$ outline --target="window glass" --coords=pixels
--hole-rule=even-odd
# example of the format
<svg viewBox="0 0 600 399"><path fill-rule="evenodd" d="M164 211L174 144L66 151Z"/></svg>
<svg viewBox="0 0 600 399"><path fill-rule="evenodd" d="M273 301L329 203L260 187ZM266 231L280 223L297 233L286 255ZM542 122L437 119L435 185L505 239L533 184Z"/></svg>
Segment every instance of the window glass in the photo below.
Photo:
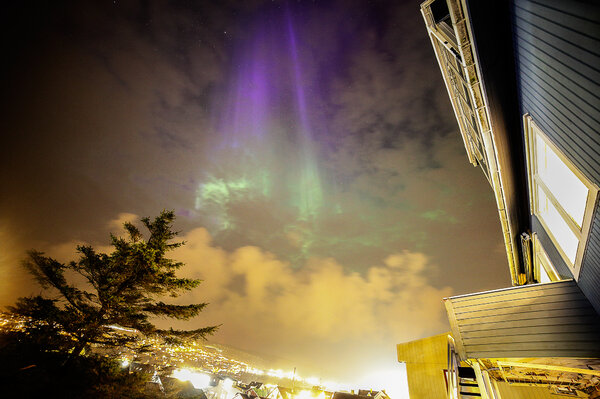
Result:
<svg viewBox="0 0 600 399"><path fill-rule="evenodd" d="M537 236L538 235L534 233L532 237L535 257L534 261L535 267L536 278L537 282L542 283L546 283L560 280L561 278L556 271L545 250L544 249Z"/></svg>
<svg viewBox="0 0 600 399"><path fill-rule="evenodd" d="M539 282L542 283L547 283L552 282L551 278L549 276L544 267L540 267L540 271Z"/></svg>
<svg viewBox="0 0 600 399"><path fill-rule="evenodd" d="M582 181L569 168L550 147L546 144L539 134L536 138L536 144L538 149L537 160L538 174L541 179L561 206L576 223L580 229L582 227L588 193L588 189Z"/></svg>
<svg viewBox="0 0 600 399"><path fill-rule="evenodd" d="M538 279L540 283L545 283L557 280L558 277L546 253L539 242L536 242L536 259L539 271L539 277Z"/></svg>
<svg viewBox="0 0 600 399"><path fill-rule="evenodd" d="M527 113L524 117L527 149L531 212L538 217L556 249L558 249L564 261L571 270L575 279L578 279L593 218L598 191L598 187L591 181L575 166L570 158L559 150L554 144L539 128ZM550 270L546 269L550 278L558 275Z"/></svg>
<svg viewBox="0 0 600 399"><path fill-rule="evenodd" d="M544 192L541 188L537 193L538 195L538 200L537 207L541 218L545 223L550 231L565 254L573 264L575 261L579 241L577 237L573 232Z"/></svg>

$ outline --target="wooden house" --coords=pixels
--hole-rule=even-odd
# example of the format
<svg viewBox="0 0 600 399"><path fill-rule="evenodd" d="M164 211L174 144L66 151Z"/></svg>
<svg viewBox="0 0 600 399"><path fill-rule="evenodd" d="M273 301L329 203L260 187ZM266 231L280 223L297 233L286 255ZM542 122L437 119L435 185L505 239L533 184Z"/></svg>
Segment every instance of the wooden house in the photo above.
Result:
<svg viewBox="0 0 600 399"><path fill-rule="evenodd" d="M521 398L600 397L600 210L598 206L598 192L600 185L600 3L575 0L514 0L508 1L428 0L421 4L421 10L457 120L469 161L482 169L494 193L504 240L512 286L505 289L446 298L445 303L452 330L447 345L446 386L448 397ZM483 273L486 265L472 265Z"/></svg>

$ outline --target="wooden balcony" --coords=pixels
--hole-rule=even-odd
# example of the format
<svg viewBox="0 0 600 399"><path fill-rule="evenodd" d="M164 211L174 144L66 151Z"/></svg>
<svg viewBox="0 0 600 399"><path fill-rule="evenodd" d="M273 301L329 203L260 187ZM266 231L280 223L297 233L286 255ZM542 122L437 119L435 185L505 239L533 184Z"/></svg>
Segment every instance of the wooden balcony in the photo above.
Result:
<svg viewBox="0 0 600 399"><path fill-rule="evenodd" d="M488 358L600 358L600 318L590 303L573 280L565 280L556 282L521 286L453 297L444 299L449 318L457 352L461 360Z"/></svg>

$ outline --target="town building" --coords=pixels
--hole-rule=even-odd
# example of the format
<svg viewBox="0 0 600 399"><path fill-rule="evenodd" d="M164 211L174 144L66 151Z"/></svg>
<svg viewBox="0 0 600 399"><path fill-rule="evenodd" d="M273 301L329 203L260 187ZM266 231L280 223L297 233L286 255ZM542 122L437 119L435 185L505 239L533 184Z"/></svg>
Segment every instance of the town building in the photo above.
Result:
<svg viewBox="0 0 600 399"><path fill-rule="evenodd" d="M447 369L448 357L446 352L448 344L448 332L423 339L402 344L397 345L398 359L406 364L406 369L409 388L409 393L411 398L444 398L447 390L446 376L443 370Z"/></svg>
<svg viewBox="0 0 600 399"><path fill-rule="evenodd" d="M600 397L600 211L598 205L598 192L600 185L600 3L575 0L513 0L506 2L467 0L428 0L421 4L421 10L457 120L469 161L482 169L494 193L506 250L512 287L444 299L452 331L445 338L398 345L399 361L406 359L411 398L432 397L417 392L418 375L411 376L411 346L420 345L434 352L442 351L447 360L442 370L439 365L440 355L425 370L412 367L412 373L432 373L443 379L448 397L519 398ZM486 265L472 265L482 274Z"/></svg>

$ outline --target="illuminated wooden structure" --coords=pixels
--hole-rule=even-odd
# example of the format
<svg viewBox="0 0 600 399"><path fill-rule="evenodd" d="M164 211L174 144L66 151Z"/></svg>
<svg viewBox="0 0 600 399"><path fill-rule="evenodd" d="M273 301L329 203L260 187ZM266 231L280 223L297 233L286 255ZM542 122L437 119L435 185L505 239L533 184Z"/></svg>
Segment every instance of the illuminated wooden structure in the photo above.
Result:
<svg viewBox="0 0 600 399"><path fill-rule="evenodd" d="M448 342L448 333L446 333L419 340L405 343L397 345L397 355L400 362L406 363L407 374L409 387L409 394L411 399L443 398L447 389L444 374L440 371L446 368L448 360L446 350Z"/></svg>
<svg viewBox="0 0 600 399"><path fill-rule="evenodd" d="M457 352L461 359L496 358L546 358L551 357L600 358L600 318L572 279L544 284L536 284L452 297L445 300Z"/></svg>

